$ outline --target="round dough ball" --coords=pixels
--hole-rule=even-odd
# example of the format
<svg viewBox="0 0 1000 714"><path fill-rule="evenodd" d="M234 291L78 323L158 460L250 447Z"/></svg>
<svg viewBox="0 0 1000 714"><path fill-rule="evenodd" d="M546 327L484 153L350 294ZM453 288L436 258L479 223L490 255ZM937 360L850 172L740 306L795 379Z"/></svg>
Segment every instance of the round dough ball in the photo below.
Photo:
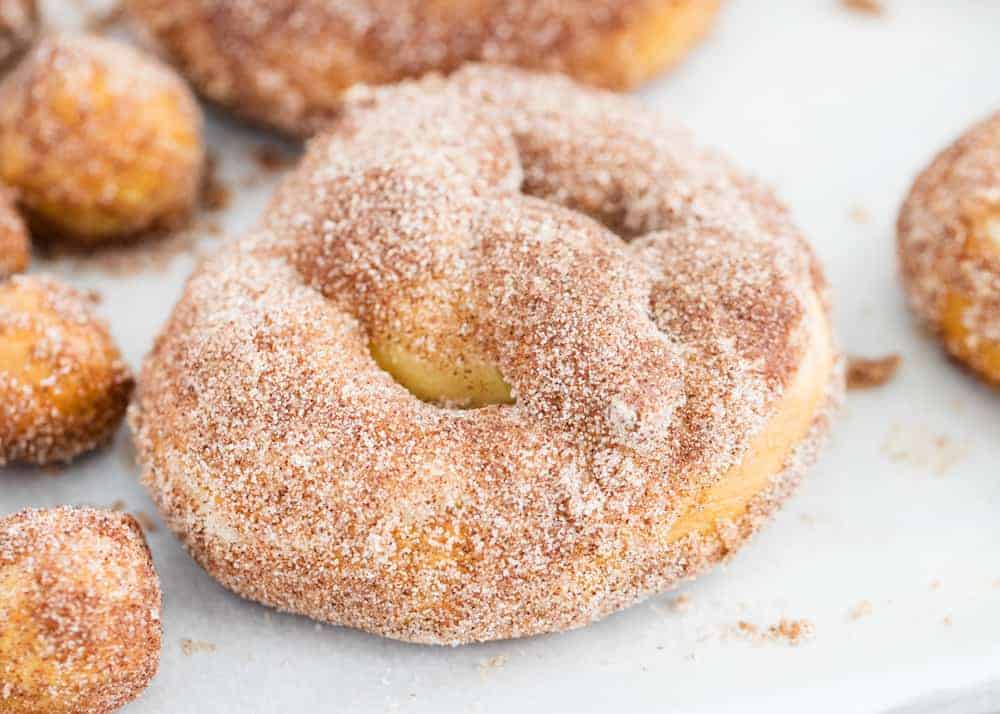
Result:
<svg viewBox="0 0 1000 714"><path fill-rule="evenodd" d="M89 246L175 225L190 214L198 195L204 156L199 107L185 84L170 70L152 58L118 42L87 35L58 35L45 38L0 85L0 180L18 190L20 201L35 232Z"/></svg>
<svg viewBox="0 0 1000 714"><path fill-rule="evenodd" d="M10 461L40 464L67 461L108 441L123 417L133 386L133 379L105 325L94 313L92 299L50 278L31 276L16 276L0 284L0 465Z"/></svg>
<svg viewBox="0 0 1000 714"><path fill-rule="evenodd" d="M144 536L135 520L126 514L88 509L57 508L44 510L28 509L0 519L0 632L0 710L7 714L103 714L116 710L142 693L157 671L161 644L161 590Z"/></svg>

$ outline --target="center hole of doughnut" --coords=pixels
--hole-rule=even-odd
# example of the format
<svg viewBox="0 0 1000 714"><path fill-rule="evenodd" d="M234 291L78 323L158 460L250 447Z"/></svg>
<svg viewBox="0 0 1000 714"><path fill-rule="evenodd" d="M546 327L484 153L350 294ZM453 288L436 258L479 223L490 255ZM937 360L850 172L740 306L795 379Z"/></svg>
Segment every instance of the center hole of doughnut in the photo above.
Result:
<svg viewBox="0 0 1000 714"><path fill-rule="evenodd" d="M498 368L483 356L470 342L451 335L434 335L425 333L375 335L370 343L370 351L376 363L398 383L422 401L446 408L474 409L492 405L515 404L511 388Z"/></svg>

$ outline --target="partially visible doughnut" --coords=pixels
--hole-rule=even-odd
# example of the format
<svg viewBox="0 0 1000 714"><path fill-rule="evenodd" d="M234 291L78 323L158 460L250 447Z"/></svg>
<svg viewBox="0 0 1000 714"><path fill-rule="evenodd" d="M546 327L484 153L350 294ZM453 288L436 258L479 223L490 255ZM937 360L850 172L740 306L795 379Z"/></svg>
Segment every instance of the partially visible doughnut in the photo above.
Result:
<svg viewBox="0 0 1000 714"><path fill-rule="evenodd" d="M26 50L35 39L40 29L40 20L36 0L1 0L0 5L0 70L4 70Z"/></svg>
<svg viewBox="0 0 1000 714"><path fill-rule="evenodd" d="M338 110L344 90L356 83L382 84L435 71L451 71L467 61L483 61L565 72L583 81L607 88L624 89L641 83L679 60L706 32L719 7L716 0L350 0L129 0L129 9L158 44L204 94L247 117L299 135L310 134Z"/></svg>
<svg viewBox="0 0 1000 714"><path fill-rule="evenodd" d="M949 353L989 381L1000 384L1000 116L999 112L973 126L934 159L916 180L901 209L898 221L898 247L904 284L913 310L940 336Z"/></svg>
<svg viewBox="0 0 1000 714"><path fill-rule="evenodd" d="M15 276L0 284L0 465L10 462L45 464L68 461L107 442L112 436L123 416L133 387L133 379L105 325L95 314L92 299L50 278L33 276Z"/></svg>
<svg viewBox="0 0 1000 714"><path fill-rule="evenodd" d="M701 572L732 552L775 511L813 458L842 387L842 371L830 330L822 271L785 210L768 191L692 141L687 132L618 96L581 87L564 78L476 66L441 78L353 92L332 131L312 140L304 161L276 194L262 229L210 260L193 277L145 362L131 419L145 484L170 526L205 570L240 595L289 611L409 641L450 644L522 636L580 626Z"/></svg>
<svg viewBox="0 0 1000 714"><path fill-rule="evenodd" d="M28 509L0 519L0 710L6 714L108 714L139 696L157 672L161 643L161 594L158 579L142 531L134 519L126 514L88 509L55 508L43 510Z"/></svg>
<svg viewBox="0 0 1000 714"><path fill-rule="evenodd" d="M28 231L20 215L17 211L9 191L0 186L0 281L8 276L25 270L30 262L30 247Z"/></svg>
<svg viewBox="0 0 1000 714"><path fill-rule="evenodd" d="M29 219L33 231L88 246L180 223L195 206L204 158L199 107L183 81L159 61L118 42L87 35L55 35L44 38L0 85L0 181L16 189L21 206Z"/></svg>

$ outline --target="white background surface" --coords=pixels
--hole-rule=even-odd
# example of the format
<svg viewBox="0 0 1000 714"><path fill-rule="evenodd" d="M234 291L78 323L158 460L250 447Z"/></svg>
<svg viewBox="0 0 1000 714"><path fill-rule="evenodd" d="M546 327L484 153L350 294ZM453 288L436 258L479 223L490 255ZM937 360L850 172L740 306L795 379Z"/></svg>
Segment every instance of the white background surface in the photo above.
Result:
<svg viewBox="0 0 1000 714"><path fill-rule="evenodd" d="M989 0L887 0L883 18L854 14L831 0L731 0L712 35L679 69L641 92L646 103L679 116L707 142L723 146L743 165L773 183L819 251L833 285L837 327L846 352L876 355L898 351L906 360L896 381L882 390L852 393L821 460L777 520L726 566L682 589L691 606L677 613L666 594L577 632L451 650L412 646L272 612L227 593L194 564L162 525L148 535L164 589L164 643L160 673L130 713L402 711L407 712L551 711L764 712L879 712L937 692L983 686L1000 676L1000 396L953 367L913 322L904 307L896 276L893 225L900 200L917 170L969 123L1000 107L1000 3ZM125 275L111 275L101 262L62 261L34 265L104 293L103 309L128 360L137 368L195 261L187 254L162 267ZM156 513L136 479L128 437L123 430L113 447L58 473L8 470L0 480L0 514L28 506L125 503L128 510ZM223 223L234 234L255 222L273 182L248 160L249 148L270 140L213 114L207 140L223 156L222 173L238 194ZM745 638L735 628L740 620L765 628L784 616L813 622L816 636L799 646ZM947 712L996 711L1000 703L986 695ZM214 651L183 653L182 638L213 644ZM871 602L871 614L855 620L849 614L862 600Z"/></svg>

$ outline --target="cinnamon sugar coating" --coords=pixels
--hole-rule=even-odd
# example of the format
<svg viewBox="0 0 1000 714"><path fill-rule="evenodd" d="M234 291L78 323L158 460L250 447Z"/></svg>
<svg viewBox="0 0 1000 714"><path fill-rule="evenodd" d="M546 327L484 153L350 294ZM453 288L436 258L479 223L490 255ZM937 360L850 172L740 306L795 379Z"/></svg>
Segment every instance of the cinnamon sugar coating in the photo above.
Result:
<svg viewBox="0 0 1000 714"><path fill-rule="evenodd" d="M140 695L157 671L161 642L161 593L157 576L142 531L131 516L115 512L60 507L46 510L27 509L0 519L0 710L7 714L109 714Z"/></svg>
<svg viewBox="0 0 1000 714"><path fill-rule="evenodd" d="M898 247L903 280L912 308L942 339L949 352L989 380L1000 384L1000 111L972 127L935 158L916 180L901 209L897 225Z"/></svg>
<svg viewBox="0 0 1000 714"><path fill-rule="evenodd" d="M311 134L337 111L344 90L356 83L382 84L435 71L449 72L469 61L493 62L563 72L589 83L618 90L637 85L680 59L707 31L719 6L718 0L348 0L129 0L128 7L146 31L204 94L247 117L299 135Z"/></svg>
<svg viewBox="0 0 1000 714"><path fill-rule="evenodd" d="M170 68L122 43L89 35L56 34L44 38L0 84L0 181L16 189L19 203L36 233L88 246L125 238L181 222L195 206L204 158L200 110L189 89Z"/></svg>
<svg viewBox="0 0 1000 714"><path fill-rule="evenodd" d="M45 464L68 461L109 441L123 418L133 386L133 379L109 333L106 324L96 316L92 299L50 278L34 276L15 276L0 284L0 465L10 462Z"/></svg>
<svg viewBox="0 0 1000 714"><path fill-rule="evenodd" d="M313 140L301 165L276 194L261 229L206 263L193 277L145 363L131 420L146 485L169 525L203 567L232 591L275 607L409 641L447 644L515 637L581 626L710 567L736 548L777 508L813 457L843 382L830 345L820 268L784 209L768 191L692 141L687 131L616 95L582 88L563 78L475 66L452 75L378 89L356 88L331 131ZM409 337L430 355L474 355L499 369L515 402L462 410L418 400L373 360L371 344L386 335ZM804 383L815 399L804 412L801 435L777 434L783 449L739 513L688 528L682 518L711 512L710 490L740 466L786 395Z"/></svg>
<svg viewBox="0 0 1000 714"><path fill-rule="evenodd" d="M17 211L9 191L0 186L0 281L8 276L25 270L30 262L30 247L28 231L21 217Z"/></svg>
<svg viewBox="0 0 1000 714"><path fill-rule="evenodd" d="M36 0L3 0L0 4L0 70L6 69L26 50L35 39L40 29L40 19Z"/></svg>

